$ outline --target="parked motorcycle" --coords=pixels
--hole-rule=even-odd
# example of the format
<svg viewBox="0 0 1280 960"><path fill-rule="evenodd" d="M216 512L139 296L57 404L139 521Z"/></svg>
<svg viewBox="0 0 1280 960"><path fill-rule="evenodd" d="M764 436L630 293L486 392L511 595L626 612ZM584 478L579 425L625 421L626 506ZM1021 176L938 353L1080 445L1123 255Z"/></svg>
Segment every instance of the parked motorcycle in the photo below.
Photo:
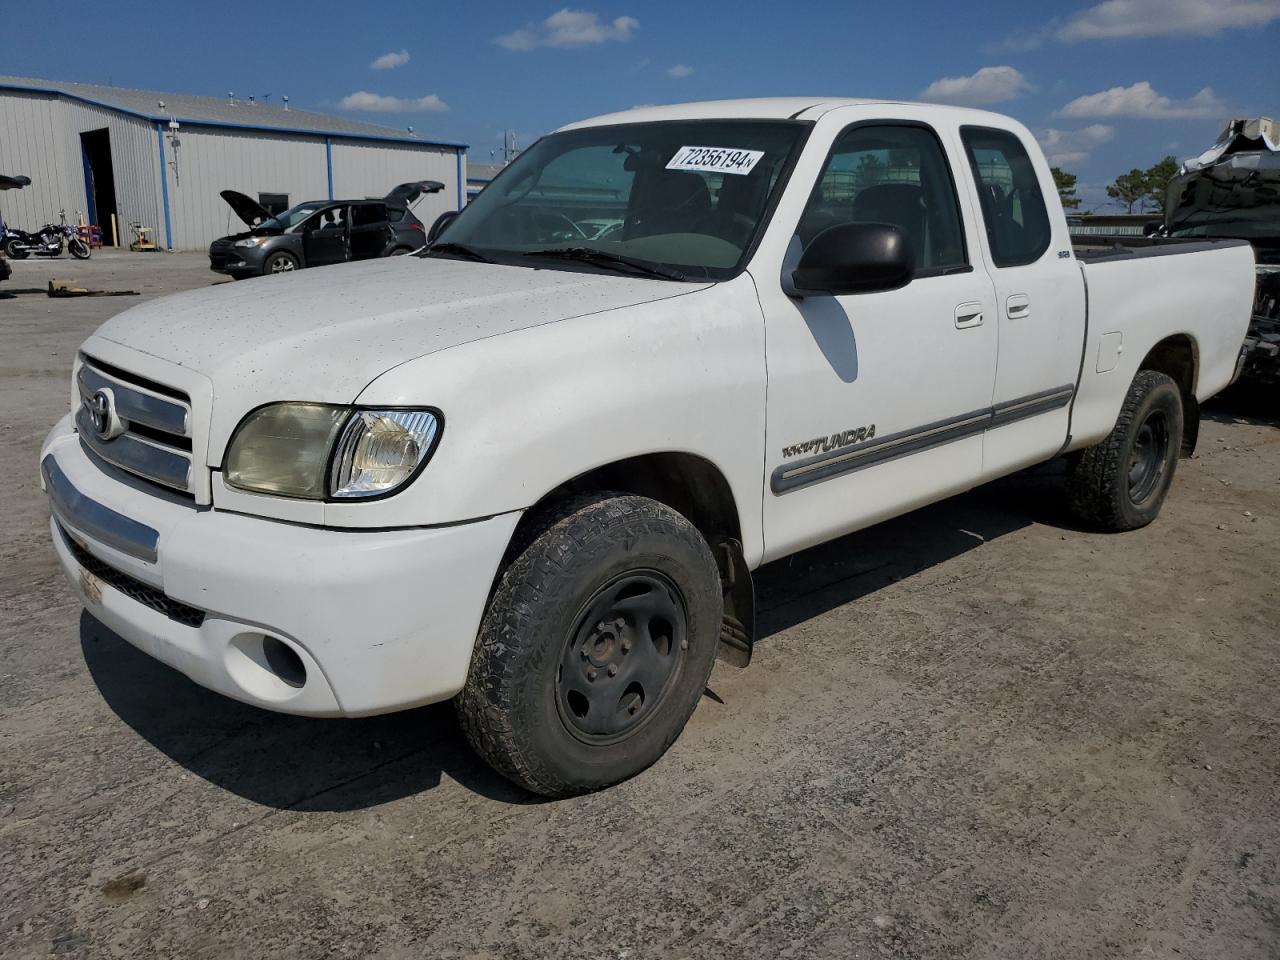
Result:
<svg viewBox="0 0 1280 960"><path fill-rule="evenodd" d="M60 214L60 224L47 223L34 233L6 227L3 242L3 251L9 258L17 260L30 256L57 257L61 255L65 246L74 258L83 260L91 257L91 249L87 241L80 236L76 228L66 222L65 209Z"/></svg>

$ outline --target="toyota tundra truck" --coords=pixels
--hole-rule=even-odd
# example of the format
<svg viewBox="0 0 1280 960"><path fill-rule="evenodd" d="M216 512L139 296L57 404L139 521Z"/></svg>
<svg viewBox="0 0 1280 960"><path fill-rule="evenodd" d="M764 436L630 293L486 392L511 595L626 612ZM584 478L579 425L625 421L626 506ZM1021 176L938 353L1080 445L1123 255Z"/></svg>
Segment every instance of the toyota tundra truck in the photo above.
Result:
<svg viewBox="0 0 1280 960"><path fill-rule="evenodd" d="M54 427L39 455L54 550L87 611L123 638L210 689L269 710L318 717L373 715L453 698L467 738L495 769L533 793L557 797L611 785L652 765L682 732L717 657L745 666L755 637L752 571L764 564L1041 462L1066 457L1065 495L1079 520L1103 531L1130 531L1153 521L1196 438L1200 404L1234 380L1250 315L1254 256L1247 241L1214 241L1076 256L1048 165L1025 126L992 112L899 102L791 98L648 107L573 124L541 139L512 162L418 254L170 295L120 313L84 341L73 367L69 413Z"/></svg>

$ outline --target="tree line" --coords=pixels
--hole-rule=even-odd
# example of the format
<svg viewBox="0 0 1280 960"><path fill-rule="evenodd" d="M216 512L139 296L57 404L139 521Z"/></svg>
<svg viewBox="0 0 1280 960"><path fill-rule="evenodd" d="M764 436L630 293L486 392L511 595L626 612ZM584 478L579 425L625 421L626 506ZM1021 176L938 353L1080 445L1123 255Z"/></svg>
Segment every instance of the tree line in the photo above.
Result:
<svg viewBox="0 0 1280 960"><path fill-rule="evenodd" d="M1137 168L1120 175L1106 189L1107 196L1125 207L1126 213L1143 212L1149 209L1164 214L1167 186L1177 173L1179 164L1173 156L1166 156L1146 170ZM1053 166L1052 172L1058 192L1065 209L1077 209L1082 202L1076 195L1077 176Z"/></svg>

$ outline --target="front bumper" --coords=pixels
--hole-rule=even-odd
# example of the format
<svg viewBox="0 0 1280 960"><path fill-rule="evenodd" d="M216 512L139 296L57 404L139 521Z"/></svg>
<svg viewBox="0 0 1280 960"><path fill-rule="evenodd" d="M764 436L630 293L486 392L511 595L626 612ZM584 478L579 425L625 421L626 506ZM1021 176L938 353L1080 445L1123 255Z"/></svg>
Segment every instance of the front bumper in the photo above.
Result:
<svg viewBox="0 0 1280 960"><path fill-rule="evenodd" d="M519 515L511 514L440 528L346 531L296 525L204 508L109 473L85 452L67 416L52 431L41 452L41 477L52 506L51 533L59 560L81 602L100 621L134 645L212 690L267 709L308 716L355 716L389 712L450 698L462 688L489 590ZM281 670L270 646L278 641L295 653L303 676Z"/></svg>

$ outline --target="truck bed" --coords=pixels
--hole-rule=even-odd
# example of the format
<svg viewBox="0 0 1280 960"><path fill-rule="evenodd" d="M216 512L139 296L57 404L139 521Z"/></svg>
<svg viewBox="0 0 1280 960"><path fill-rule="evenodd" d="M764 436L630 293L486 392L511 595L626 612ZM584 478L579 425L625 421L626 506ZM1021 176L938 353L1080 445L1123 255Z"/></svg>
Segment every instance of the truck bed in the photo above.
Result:
<svg viewBox="0 0 1280 960"><path fill-rule="evenodd" d="M1115 246L1076 251L1087 294L1087 324L1079 387L1072 415L1070 445L1073 450L1098 442L1111 430L1130 383L1148 352L1171 340L1175 349L1189 350L1195 364L1194 396L1204 401L1232 381L1247 329L1253 300L1254 254L1247 240L1165 240L1143 247Z"/></svg>

